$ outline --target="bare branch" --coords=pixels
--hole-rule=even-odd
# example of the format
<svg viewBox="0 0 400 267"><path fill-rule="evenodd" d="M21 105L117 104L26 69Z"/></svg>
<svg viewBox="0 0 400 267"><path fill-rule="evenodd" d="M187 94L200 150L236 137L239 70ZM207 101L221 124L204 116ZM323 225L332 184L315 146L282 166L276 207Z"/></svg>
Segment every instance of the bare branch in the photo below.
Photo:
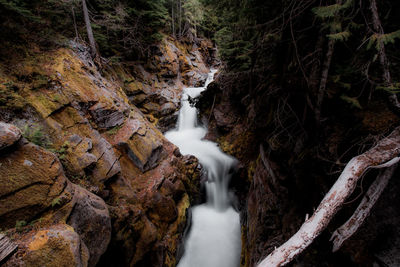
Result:
<svg viewBox="0 0 400 267"><path fill-rule="evenodd" d="M358 207L354 213L346 223L339 227L332 235L330 241L333 241L333 252L337 251L342 246L343 242L352 236L358 229L362 224L368 215L369 215L372 208L377 201L387 185L395 170L397 166L393 165L384 171L380 173L376 179L371 185Z"/></svg>

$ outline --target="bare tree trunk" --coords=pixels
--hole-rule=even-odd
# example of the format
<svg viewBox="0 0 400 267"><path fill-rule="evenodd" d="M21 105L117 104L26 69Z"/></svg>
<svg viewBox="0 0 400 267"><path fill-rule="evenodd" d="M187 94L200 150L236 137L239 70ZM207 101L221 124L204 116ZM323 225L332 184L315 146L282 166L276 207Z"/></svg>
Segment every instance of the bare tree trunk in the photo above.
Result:
<svg viewBox="0 0 400 267"><path fill-rule="evenodd" d="M88 36L90 48L91 50L91 55L93 59L97 59L99 56L96 46L96 43L94 38L92 29L89 15L86 3L86 0L82 0L83 11L86 28Z"/></svg>
<svg viewBox="0 0 400 267"><path fill-rule="evenodd" d="M369 168L380 168L389 167L400 161L399 152L400 154L400 127L398 127L387 137L378 142L376 146L364 153L352 159L346 166L339 178L326 195L317 208L311 218L307 219L298 231L286 242L266 257L257 267L269 267L282 266L290 262L299 254L307 248L313 241L328 225L333 217L342 206L345 201L353 192L357 184L357 182Z"/></svg>
<svg viewBox="0 0 400 267"><path fill-rule="evenodd" d="M175 25L175 19L174 8L174 4L173 0L172 0L171 9L172 27L172 33L175 38L176 38Z"/></svg>
<svg viewBox="0 0 400 267"><path fill-rule="evenodd" d="M346 223L339 227L332 235L330 241L333 241L333 252L337 251L342 246L343 242L352 236L358 229L362 224L369 214L372 208L379 198L386 187L395 170L397 166L393 165L393 166L388 168L384 171L380 173L376 179L371 185L354 213Z"/></svg>
<svg viewBox="0 0 400 267"><path fill-rule="evenodd" d="M315 107L315 117L317 124L319 124L321 119L321 111L324 98L325 94L327 81L330 67L333 54L335 45L335 40L329 38L328 43L328 48L326 56L323 64L322 69L320 84L317 96L317 101ZM342 4L342 0L337 0L336 3L340 5Z"/></svg>
<svg viewBox="0 0 400 267"><path fill-rule="evenodd" d="M179 18L178 16L179 24L179 38L183 37L182 36L182 5L181 0L178 0L178 9L179 13L178 14Z"/></svg>
<svg viewBox="0 0 400 267"><path fill-rule="evenodd" d="M389 62L386 55L385 50L385 45L383 42L382 38L378 38L376 42L379 42L378 47L378 51L379 59L381 66L383 70L383 80L386 86L391 86L392 82L391 75L389 67ZM373 22L373 26L376 34L383 35L384 31L380 20L376 2L375 0L370 0L370 7L372 15ZM395 93L391 93L389 97L389 101L393 110L396 114L400 114L400 104L397 97Z"/></svg>
<svg viewBox="0 0 400 267"><path fill-rule="evenodd" d="M322 32L320 32L319 35L316 45L315 51L313 57L315 58L313 61L312 67L310 72L309 83L313 92L312 92L316 97L318 94L318 88L320 81L319 76L321 72L321 60L325 38Z"/></svg>
<svg viewBox="0 0 400 267"><path fill-rule="evenodd" d="M77 41L79 38L78 30L77 27L75 14L74 7L71 7L72 14L73 18L74 28Z"/></svg>
<svg viewBox="0 0 400 267"><path fill-rule="evenodd" d="M317 123L319 124L321 119L321 110L324 97L326 89L326 85L328 77L330 67L333 54L334 51L335 41L331 39L328 42L328 49L323 65L320 84L317 96L317 100L315 110L315 118Z"/></svg>

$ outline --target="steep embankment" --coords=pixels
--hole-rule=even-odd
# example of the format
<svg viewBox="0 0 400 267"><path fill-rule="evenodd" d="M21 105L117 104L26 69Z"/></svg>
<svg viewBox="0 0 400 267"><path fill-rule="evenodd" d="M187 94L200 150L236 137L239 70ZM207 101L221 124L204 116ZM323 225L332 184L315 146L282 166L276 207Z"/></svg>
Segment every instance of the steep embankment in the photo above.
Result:
<svg viewBox="0 0 400 267"><path fill-rule="evenodd" d="M176 119L182 87L201 83L206 79L208 70L207 65L212 58L213 48L209 42L203 41L193 45L182 43L167 38L154 50L154 56L146 62L135 62L131 64L106 64L100 69L93 63L85 46L71 41L70 47L47 51L31 48L23 59L0 63L0 120L9 124L1 124L0 189L0 227L18 246L18 250L5 259L5 266L23 265L36 266L93 266L98 263L102 266L175 266L179 246L186 224L188 207L198 198L199 166L195 157L183 157L176 148L164 138L161 132L172 127ZM11 129L16 135L10 139L7 129Z"/></svg>
<svg viewBox="0 0 400 267"><path fill-rule="evenodd" d="M221 72L216 79L203 94L197 104L204 116L202 120L209 125L209 139L218 141L223 150L239 159L240 163L239 173L232 179L231 186L239 198L242 228L242 266L254 266L263 258L290 238L300 227L307 215L311 215L321 200L339 176L348 160L369 148L397 125L399 120L378 97L374 98L368 107L357 109L349 105L343 106L332 97L328 100L331 107L326 114L326 122L318 127L303 122L303 128L297 127L301 120L307 119L307 114L296 114L291 108L297 103L296 94L287 97L273 79L256 93L251 84L261 86L257 76L245 73L231 76ZM400 197L396 193L400 186L398 179L393 178L362 227L344 245L338 252L332 254L331 234L351 216L368 187L376 177L378 171L370 171L364 178L348 201L320 237L292 263L308 266L373 266L396 266L399 261L399 210L396 206Z"/></svg>

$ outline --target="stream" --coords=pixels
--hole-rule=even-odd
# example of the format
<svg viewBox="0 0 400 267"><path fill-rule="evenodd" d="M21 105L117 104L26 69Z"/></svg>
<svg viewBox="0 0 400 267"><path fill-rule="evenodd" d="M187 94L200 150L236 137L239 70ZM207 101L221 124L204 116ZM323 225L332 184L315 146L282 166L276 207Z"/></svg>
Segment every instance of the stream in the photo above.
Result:
<svg viewBox="0 0 400 267"><path fill-rule="evenodd" d="M182 97L180 110L176 129L169 131L165 134L166 138L177 146L183 155L189 154L196 156L207 174L208 179L205 183L206 195L206 203L196 206L192 208L192 219L190 231L185 242L185 252L177 267L235 267L239 265L241 250L241 238L239 214L235 211L231 205L228 188L229 181L231 177L231 172L236 163L236 159L222 152L219 148L216 143L203 139L208 130L197 122L197 109L189 105L188 97L194 98L200 95L200 93L206 89L208 84L213 81L216 70L211 70L204 87L189 88L185 88Z"/></svg>

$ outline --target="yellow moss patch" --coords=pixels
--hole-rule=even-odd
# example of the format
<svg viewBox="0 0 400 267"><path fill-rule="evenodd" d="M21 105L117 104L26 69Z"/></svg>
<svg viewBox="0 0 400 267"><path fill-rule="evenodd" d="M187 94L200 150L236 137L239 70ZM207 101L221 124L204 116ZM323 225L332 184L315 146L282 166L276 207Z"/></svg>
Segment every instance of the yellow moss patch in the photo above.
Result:
<svg viewBox="0 0 400 267"><path fill-rule="evenodd" d="M44 247L44 246L48 241L49 238L48 237L47 232L49 231L43 230L38 232L37 232L33 238L33 240L28 246L29 250L33 251L38 250Z"/></svg>

